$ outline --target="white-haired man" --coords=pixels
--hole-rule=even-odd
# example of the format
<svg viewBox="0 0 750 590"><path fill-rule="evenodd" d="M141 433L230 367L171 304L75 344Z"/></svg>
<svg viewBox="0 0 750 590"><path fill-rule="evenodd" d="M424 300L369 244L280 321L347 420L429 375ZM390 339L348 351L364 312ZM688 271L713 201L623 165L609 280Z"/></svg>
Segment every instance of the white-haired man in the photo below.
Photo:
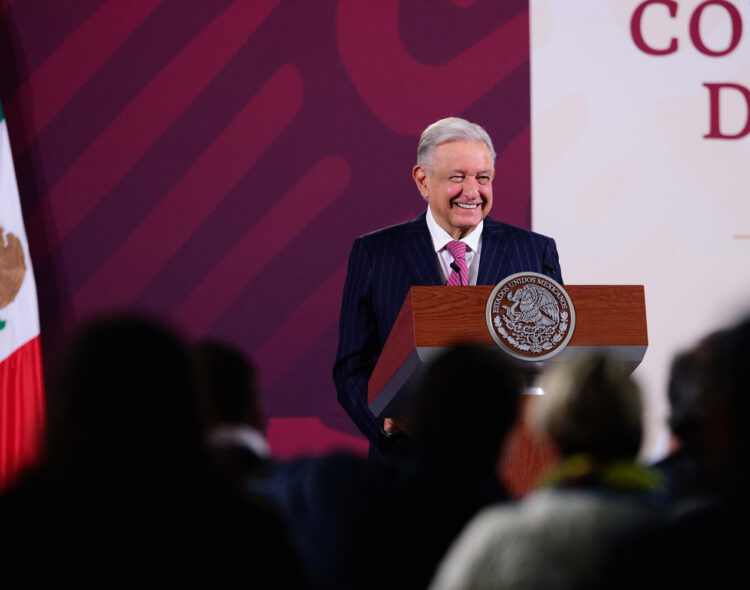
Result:
<svg viewBox="0 0 750 590"><path fill-rule="evenodd" d="M395 419L377 420L367 406L367 383L410 287L414 285L495 285L507 276L522 271L541 272L562 283L556 245L550 238L488 218L492 205L495 152L490 137L482 127L463 119L452 117L432 123L422 133L412 174L419 191L428 204L427 210L413 221L389 227L357 238L351 251L341 310L338 352L333 373L339 401L371 443L370 456L384 454L397 447L403 425Z"/></svg>

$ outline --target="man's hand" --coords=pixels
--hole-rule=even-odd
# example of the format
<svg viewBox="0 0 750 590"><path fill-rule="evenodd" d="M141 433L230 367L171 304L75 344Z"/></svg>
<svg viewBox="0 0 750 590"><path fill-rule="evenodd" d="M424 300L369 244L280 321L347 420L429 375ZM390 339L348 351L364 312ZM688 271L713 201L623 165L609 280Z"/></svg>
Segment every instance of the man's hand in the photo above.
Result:
<svg viewBox="0 0 750 590"><path fill-rule="evenodd" d="M383 424L383 431L388 434L391 435L403 432L410 435L409 429L406 423L402 419L385 418Z"/></svg>

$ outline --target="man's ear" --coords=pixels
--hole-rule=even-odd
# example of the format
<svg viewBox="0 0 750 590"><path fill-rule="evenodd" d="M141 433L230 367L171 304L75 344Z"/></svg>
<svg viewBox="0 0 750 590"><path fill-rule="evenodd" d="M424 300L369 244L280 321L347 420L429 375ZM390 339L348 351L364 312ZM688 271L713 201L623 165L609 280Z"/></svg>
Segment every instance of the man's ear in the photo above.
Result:
<svg viewBox="0 0 750 590"><path fill-rule="evenodd" d="M417 186L420 193L425 200L429 199L428 198L427 177L427 172L422 165L417 164L413 168L413 178Z"/></svg>

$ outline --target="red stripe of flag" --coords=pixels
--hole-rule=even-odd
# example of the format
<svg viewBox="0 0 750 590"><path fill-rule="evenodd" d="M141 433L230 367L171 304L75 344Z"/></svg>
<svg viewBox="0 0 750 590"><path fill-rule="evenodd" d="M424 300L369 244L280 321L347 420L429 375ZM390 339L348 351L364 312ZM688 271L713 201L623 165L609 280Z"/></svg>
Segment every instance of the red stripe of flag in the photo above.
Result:
<svg viewBox="0 0 750 590"><path fill-rule="evenodd" d="M3 434L3 443L0 447L0 490L12 484L15 478L26 468L30 467L40 458L43 447L43 433L45 421L45 409L40 342L38 335L16 350L0 364L0 430Z"/></svg>

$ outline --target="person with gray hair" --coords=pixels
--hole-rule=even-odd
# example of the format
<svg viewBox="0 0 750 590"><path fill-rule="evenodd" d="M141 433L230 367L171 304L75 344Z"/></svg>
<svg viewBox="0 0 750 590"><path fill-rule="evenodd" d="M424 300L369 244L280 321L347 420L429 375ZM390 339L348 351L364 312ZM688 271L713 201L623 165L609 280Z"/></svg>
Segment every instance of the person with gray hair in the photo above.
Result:
<svg viewBox="0 0 750 590"><path fill-rule="evenodd" d="M479 125L457 117L449 117L438 121L428 126L421 135L417 151L417 164L428 168L437 146L447 142L462 141L483 142L487 147L494 166L496 155L491 138L484 128Z"/></svg>
<svg viewBox="0 0 750 590"><path fill-rule="evenodd" d="M438 286L495 285L507 276L524 271L540 272L562 283L559 260L554 239L495 220L488 216L493 204L493 180L495 176L495 151L489 135L481 126L457 117L450 117L431 124L422 134L412 175L419 192L427 204L426 211L413 220L358 237L354 242L350 256L341 309L338 349L333 374L339 402L370 442L370 456L375 458L399 451L408 426L396 416L378 420L367 406L367 383L409 290L414 285Z"/></svg>
<svg viewBox="0 0 750 590"><path fill-rule="evenodd" d="M641 441L642 416L639 390L620 362L603 356L592 356L553 368L543 381L544 395L528 414L531 428L552 444L561 457L547 477L545 485L514 505L501 505L483 510L464 530L447 554L431 586L431 590L490 588L532 589L598 588L609 584L606 575L621 543L634 532L650 527L661 518L660 483L658 473L635 462Z"/></svg>
<svg viewBox="0 0 750 590"><path fill-rule="evenodd" d="M640 448L642 435L642 405L639 390L621 362L602 356L594 356L556 367L543 376L543 388L548 394L541 397L530 414L530 425L533 430L552 443L562 456L586 455L597 461L623 460L629 461L635 458Z"/></svg>

